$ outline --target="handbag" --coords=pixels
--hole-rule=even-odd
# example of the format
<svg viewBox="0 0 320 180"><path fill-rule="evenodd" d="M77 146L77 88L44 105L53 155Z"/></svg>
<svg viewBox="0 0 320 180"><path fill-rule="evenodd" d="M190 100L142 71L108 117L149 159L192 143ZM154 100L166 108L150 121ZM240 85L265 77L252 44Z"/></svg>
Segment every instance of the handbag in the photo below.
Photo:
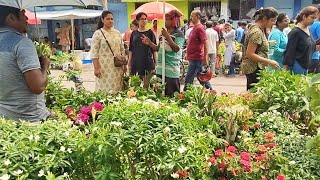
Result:
<svg viewBox="0 0 320 180"><path fill-rule="evenodd" d="M111 51L114 58L114 63L115 67L121 67L128 64L128 62L125 56L121 55L119 56L115 56L114 52L113 52L111 47L109 43L101 29L100 30L104 37L110 50Z"/></svg>

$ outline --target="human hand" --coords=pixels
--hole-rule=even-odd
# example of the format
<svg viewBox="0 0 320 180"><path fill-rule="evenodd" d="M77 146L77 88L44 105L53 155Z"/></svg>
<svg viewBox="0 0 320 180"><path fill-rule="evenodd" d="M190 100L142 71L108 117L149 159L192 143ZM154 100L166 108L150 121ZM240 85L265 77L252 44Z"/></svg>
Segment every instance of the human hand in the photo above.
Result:
<svg viewBox="0 0 320 180"><path fill-rule="evenodd" d="M50 65L50 59L48 57L42 56L39 58L40 64L41 69L48 70Z"/></svg>
<svg viewBox="0 0 320 180"><path fill-rule="evenodd" d="M144 45L149 45L151 41L148 37L143 34L142 35L141 40L142 38L142 43L146 44Z"/></svg>
<svg viewBox="0 0 320 180"><path fill-rule="evenodd" d="M166 29L164 28L162 28L161 33L167 40L170 36L170 35Z"/></svg>
<svg viewBox="0 0 320 180"><path fill-rule="evenodd" d="M101 67L97 68L94 68L94 74L97 78L101 78L101 73L102 75L101 71Z"/></svg>
<svg viewBox="0 0 320 180"><path fill-rule="evenodd" d="M156 70L154 69L150 71L150 74L155 74L156 72Z"/></svg>
<svg viewBox="0 0 320 180"><path fill-rule="evenodd" d="M128 67L129 66L125 65L123 67L123 72L126 73L128 69Z"/></svg>
<svg viewBox="0 0 320 180"><path fill-rule="evenodd" d="M316 51L320 51L320 45L316 45Z"/></svg>
<svg viewBox="0 0 320 180"><path fill-rule="evenodd" d="M273 60L268 60L270 61L269 64L271 66L277 69L280 69L280 66L278 62Z"/></svg>

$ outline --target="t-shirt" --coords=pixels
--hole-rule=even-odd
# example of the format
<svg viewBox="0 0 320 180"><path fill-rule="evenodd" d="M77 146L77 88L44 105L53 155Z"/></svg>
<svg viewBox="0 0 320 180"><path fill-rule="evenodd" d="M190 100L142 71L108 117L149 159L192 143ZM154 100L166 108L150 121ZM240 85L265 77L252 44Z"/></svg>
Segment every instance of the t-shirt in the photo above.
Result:
<svg viewBox="0 0 320 180"><path fill-rule="evenodd" d="M206 32L202 24L198 24L193 27L193 29L190 34L188 41L187 48L187 60L193 61L195 60L202 61L204 58L204 45L206 42Z"/></svg>
<svg viewBox="0 0 320 180"><path fill-rule="evenodd" d="M314 39L316 42L319 38L320 40L320 21L316 20L309 28L313 38L314 38ZM320 55L319 51L315 51L313 54L312 59L315 60L319 60L320 56Z"/></svg>
<svg viewBox="0 0 320 180"><path fill-rule="evenodd" d="M156 44L156 39L154 34L152 30L149 29L148 31L142 32L135 30L132 33L130 39L129 51L133 52L132 53L132 61L131 68L132 72L138 72L143 73L146 69L147 71L154 70L155 66L153 56L153 51L151 47L146 45L143 43L141 38L143 37L142 34L143 34L149 38L152 42Z"/></svg>
<svg viewBox="0 0 320 180"><path fill-rule="evenodd" d="M165 44L165 76L171 78L179 78L180 74L180 61L182 57L182 49L184 42L184 37L182 32L178 29L169 34L175 43L179 46L180 50L177 52L172 51L172 50L166 40ZM160 47L158 55L158 61L156 70L156 74L161 75L162 75L162 46L160 43ZM159 42L163 42L160 40L164 37L160 35Z"/></svg>
<svg viewBox="0 0 320 180"><path fill-rule="evenodd" d="M0 116L3 116L8 119L17 120L26 120L30 122L34 122L48 118L49 113L45 105L44 93L38 94L33 94L28 87L23 75L26 72L31 70L40 69L40 64L35 47L32 41L21 34L11 29L4 28L0 28L0 90Z"/></svg>
<svg viewBox="0 0 320 180"><path fill-rule="evenodd" d="M242 38L244 34L244 29L240 27L239 26L236 30L236 38L237 42L241 42Z"/></svg>
<svg viewBox="0 0 320 180"><path fill-rule="evenodd" d="M219 42L219 37L217 32L213 29L211 28L207 28L209 29L206 29L207 42L208 54L212 54L217 53L217 47L216 47L218 40Z"/></svg>
<svg viewBox="0 0 320 180"><path fill-rule="evenodd" d="M284 56L283 63L284 65L293 66L296 60L304 69L307 69L310 64L312 58L312 54L315 50L315 43L314 39L301 29L297 27L296 27L289 33L288 38L288 42L286 50Z"/></svg>
<svg viewBox="0 0 320 180"><path fill-rule="evenodd" d="M256 25L252 25L248 31L247 35L246 33L246 38L244 44L244 52L246 52L247 48L249 43L256 44L257 44L256 54L262 57L267 58L268 58L268 52L269 46L268 41L263 30L257 26ZM250 59L246 56L245 56L242 62L241 67L243 73L246 74L250 74L256 71L258 68L263 69L265 65L258 63Z"/></svg>

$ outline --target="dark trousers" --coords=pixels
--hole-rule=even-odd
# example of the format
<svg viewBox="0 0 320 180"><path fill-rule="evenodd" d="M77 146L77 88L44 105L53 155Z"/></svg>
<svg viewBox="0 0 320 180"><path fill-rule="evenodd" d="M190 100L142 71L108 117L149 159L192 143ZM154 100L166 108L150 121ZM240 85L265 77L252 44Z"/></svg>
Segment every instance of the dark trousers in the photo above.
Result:
<svg viewBox="0 0 320 180"><path fill-rule="evenodd" d="M308 73L319 73L320 71L320 66L319 68L320 64L319 60L313 59L310 64L309 68L308 69Z"/></svg>
<svg viewBox="0 0 320 180"><path fill-rule="evenodd" d="M257 69L256 71L250 74L246 74L247 82L247 90L249 90L254 87L253 85L254 83L258 83L259 79L258 80L259 75L258 74L260 69Z"/></svg>
<svg viewBox="0 0 320 180"><path fill-rule="evenodd" d="M165 77L165 94L166 96L173 97L174 93L177 92L179 93L180 91L180 83L179 78L173 78ZM157 77L162 78L162 75L157 75Z"/></svg>

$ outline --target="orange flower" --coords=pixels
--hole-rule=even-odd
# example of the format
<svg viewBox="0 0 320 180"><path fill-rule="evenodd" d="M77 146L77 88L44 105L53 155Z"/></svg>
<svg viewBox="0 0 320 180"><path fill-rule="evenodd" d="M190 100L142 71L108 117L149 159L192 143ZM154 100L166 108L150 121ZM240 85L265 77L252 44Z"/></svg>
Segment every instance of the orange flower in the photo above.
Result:
<svg viewBox="0 0 320 180"><path fill-rule="evenodd" d="M262 153L263 153L267 152L267 148L263 145L258 145L258 151Z"/></svg>
<svg viewBox="0 0 320 180"><path fill-rule="evenodd" d="M232 168L230 171L231 175L233 176L237 176L235 169Z"/></svg>
<svg viewBox="0 0 320 180"><path fill-rule="evenodd" d="M184 99L185 98L184 94L180 93L178 95L178 99Z"/></svg>
<svg viewBox="0 0 320 180"><path fill-rule="evenodd" d="M129 98L134 97L136 96L136 92L133 90L131 90L127 92L127 94Z"/></svg>
<svg viewBox="0 0 320 180"><path fill-rule="evenodd" d="M267 132L265 135L266 140L268 141L272 141L274 137L274 134L271 132Z"/></svg>

